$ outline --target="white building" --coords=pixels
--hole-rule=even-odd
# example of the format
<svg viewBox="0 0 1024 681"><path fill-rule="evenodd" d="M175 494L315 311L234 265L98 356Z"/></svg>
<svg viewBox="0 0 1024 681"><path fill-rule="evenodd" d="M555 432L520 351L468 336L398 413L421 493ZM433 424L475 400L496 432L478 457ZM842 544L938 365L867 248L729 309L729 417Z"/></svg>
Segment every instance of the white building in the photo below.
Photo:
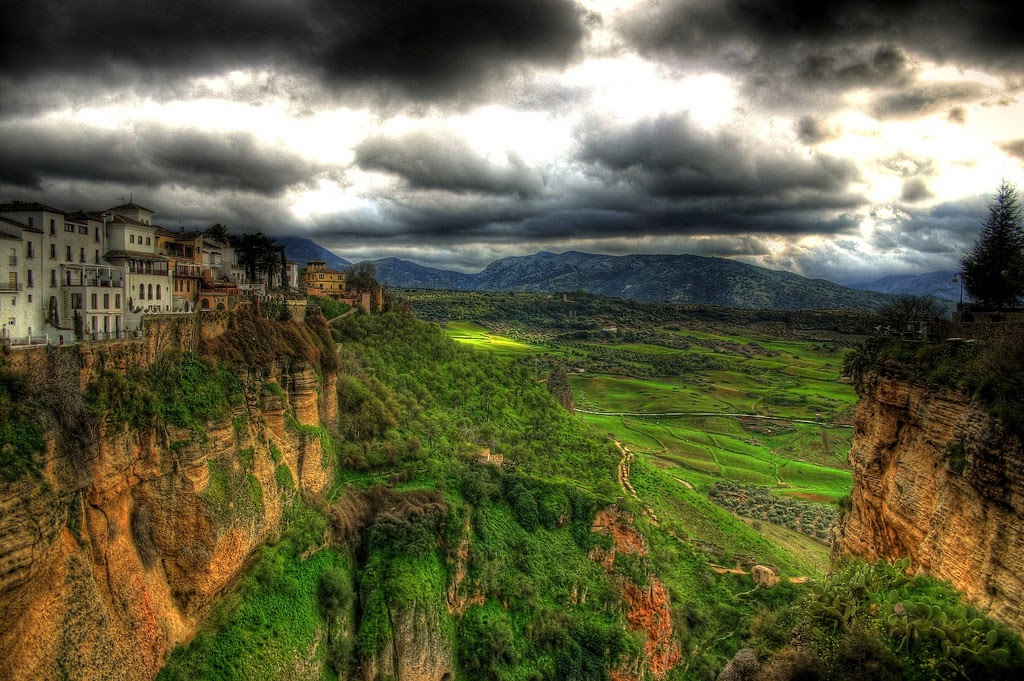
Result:
<svg viewBox="0 0 1024 681"><path fill-rule="evenodd" d="M109 209L109 219L106 225L107 247L105 258L110 264L122 268L126 275L126 294L129 313L145 313L170 312L173 308L173 281L168 257L160 253L157 244L157 226L152 224L153 211L133 203L128 203Z"/></svg>
<svg viewBox="0 0 1024 681"><path fill-rule="evenodd" d="M41 236L42 231L5 217L0 217L0 337L21 340L43 333L44 319L38 301L38 294L39 250L36 239Z"/></svg>

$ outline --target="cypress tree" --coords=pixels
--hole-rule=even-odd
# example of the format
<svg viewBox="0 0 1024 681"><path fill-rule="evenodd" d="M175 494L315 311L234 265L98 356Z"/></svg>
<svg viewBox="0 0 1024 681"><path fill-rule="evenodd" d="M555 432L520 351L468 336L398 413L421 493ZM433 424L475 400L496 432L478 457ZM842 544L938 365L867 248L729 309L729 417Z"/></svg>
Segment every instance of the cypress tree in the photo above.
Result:
<svg viewBox="0 0 1024 681"><path fill-rule="evenodd" d="M1024 293L1024 226L1022 222L1022 211L1015 186L1004 180L999 186L989 209L989 216L983 223L982 232L969 253L960 263L965 288L972 298L987 306L1002 307L1015 305Z"/></svg>

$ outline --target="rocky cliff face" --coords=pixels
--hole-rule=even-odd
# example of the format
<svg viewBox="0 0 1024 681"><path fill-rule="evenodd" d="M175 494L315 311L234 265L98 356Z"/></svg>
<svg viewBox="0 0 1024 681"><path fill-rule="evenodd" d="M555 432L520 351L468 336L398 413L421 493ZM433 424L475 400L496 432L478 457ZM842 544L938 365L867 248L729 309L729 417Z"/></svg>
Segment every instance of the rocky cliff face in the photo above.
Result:
<svg viewBox="0 0 1024 681"><path fill-rule="evenodd" d="M853 554L872 560L908 556L916 567L951 583L976 603L1020 631L1024 630L1024 447L1020 439L1005 432L1000 423L962 393L916 384L903 377L874 374L862 380L851 458L855 483L852 508L843 518L834 547L835 554Z"/></svg>
<svg viewBox="0 0 1024 681"><path fill-rule="evenodd" d="M285 425L285 410L291 410L299 424L315 425L338 409L333 376L320 383L311 365L283 360L243 373L247 401L227 420L206 424L203 434L168 426L76 433L50 436L42 479L0 484L0 679L102 678L107 679L148 679L154 677L172 646L191 639L216 597L230 587L247 566L254 550L277 532L282 511L292 492L279 485L284 465L298 488L318 493L326 489L332 474L318 437ZM273 382L281 391L266 389Z"/></svg>
<svg viewBox="0 0 1024 681"><path fill-rule="evenodd" d="M632 664L627 664L612 671L612 681L633 681L647 677L647 671L656 679L662 678L679 662L681 655L679 643L674 639L668 591L663 583L651 574L643 586L624 580L619 581L628 607L626 618L632 631L642 631L645 638L642 656ZM629 514L613 506L598 512L592 527L593 532L612 537L611 549L594 548L590 557L603 566L608 573L612 571L617 553L629 555L646 555L648 548L643 536L637 531Z"/></svg>

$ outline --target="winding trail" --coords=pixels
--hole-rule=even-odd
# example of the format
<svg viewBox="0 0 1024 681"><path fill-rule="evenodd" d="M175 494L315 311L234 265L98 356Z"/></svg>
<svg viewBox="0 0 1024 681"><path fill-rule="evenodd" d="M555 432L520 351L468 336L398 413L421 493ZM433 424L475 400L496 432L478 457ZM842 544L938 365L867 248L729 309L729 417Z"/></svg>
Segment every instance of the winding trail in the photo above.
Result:
<svg viewBox="0 0 1024 681"><path fill-rule="evenodd" d="M631 450L618 440L612 440L622 455L617 468L617 476L620 488L640 505L643 513L653 526L660 527L660 520L653 510L643 501L630 481L631 464L635 456ZM738 567L730 568L712 563L708 564L716 574L731 574L752 576L752 571L743 569ZM667 528L661 529L678 542L694 544L700 548L704 542L697 540L689 541ZM780 575L780 579L796 584L801 584L807 582L808 578L804 576L784 577ZM695 491L693 485L686 481L679 478L673 478L692 491Z"/></svg>
<svg viewBox="0 0 1024 681"><path fill-rule="evenodd" d="M326 321L329 324L333 323L341 319L351 315L357 311L357 307L350 307L350 309L345 312L330 319Z"/></svg>

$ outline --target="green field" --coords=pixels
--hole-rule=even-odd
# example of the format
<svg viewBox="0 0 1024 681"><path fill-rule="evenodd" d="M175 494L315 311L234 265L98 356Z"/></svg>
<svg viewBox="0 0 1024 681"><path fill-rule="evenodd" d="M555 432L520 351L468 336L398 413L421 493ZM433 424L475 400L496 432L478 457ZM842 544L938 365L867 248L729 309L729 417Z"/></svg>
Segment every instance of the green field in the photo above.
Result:
<svg viewBox="0 0 1024 681"><path fill-rule="evenodd" d="M548 351L545 347L515 340L495 334L490 334L486 328L473 322L449 322L443 327L447 336L461 343L502 356L523 356Z"/></svg>
<svg viewBox="0 0 1024 681"><path fill-rule="evenodd" d="M473 321L449 321L443 326L448 337L518 362L534 361L540 374L551 361L562 361L569 370L575 405L581 418L636 453L632 479L643 499L672 527L726 553L753 556L792 572L820 574L827 561L827 547L817 540L779 526L740 519L706 499L708 491L716 482L727 480L770 487L775 494L831 505L852 491L852 478L846 459L853 433L849 426L856 399L853 389L838 379L845 351L833 343L661 326L638 342L609 338L607 342L579 341L536 329L497 333Z"/></svg>

